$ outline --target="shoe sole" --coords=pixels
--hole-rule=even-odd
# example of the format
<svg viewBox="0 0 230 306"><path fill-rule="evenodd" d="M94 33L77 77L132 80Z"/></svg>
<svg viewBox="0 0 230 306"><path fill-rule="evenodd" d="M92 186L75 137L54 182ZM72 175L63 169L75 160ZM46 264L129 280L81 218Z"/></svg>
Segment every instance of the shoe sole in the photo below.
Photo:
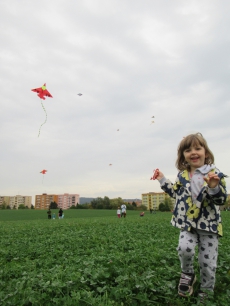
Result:
<svg viewBox="0 0 230 306"><path fill-rule="evenodd" d="M196 274L193 281L193 282L191 286L191 291L189 293L185 294L183 293L178 291L178 294L183 297L187 297L192 295L193 293L193 285L195 284L196 280Z"/></svg>

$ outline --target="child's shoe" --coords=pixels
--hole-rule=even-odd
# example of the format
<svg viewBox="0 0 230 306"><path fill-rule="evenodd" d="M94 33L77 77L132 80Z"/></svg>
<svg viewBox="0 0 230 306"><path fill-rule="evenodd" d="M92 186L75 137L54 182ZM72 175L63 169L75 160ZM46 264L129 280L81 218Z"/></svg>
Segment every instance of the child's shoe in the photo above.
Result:
<svg viewBox="0 0 230 306"><path fill-rule="evenodd" d="M178 287L178 293L180 296L187 297L193 294L193 285L194 285L196 281L196 277L195 274L191 273L183 273L182 271L180 281Z"/></svg>
<svg viewBox="0 0 230 306"><path fill-rule="evenodd" d="M205 301L206 302L208 298L208 294L207 293L200 290L198 294L198 305L205 305Z"/></svg>
<svg viewBox="0 0 230 306"><path fill-rule="evenodd" d="M209 300L209 304L210 303L213 297L213 291L209 290L204 290L206 291L200 290L199 289L198 296L198 305L205 305Z"/></svg>

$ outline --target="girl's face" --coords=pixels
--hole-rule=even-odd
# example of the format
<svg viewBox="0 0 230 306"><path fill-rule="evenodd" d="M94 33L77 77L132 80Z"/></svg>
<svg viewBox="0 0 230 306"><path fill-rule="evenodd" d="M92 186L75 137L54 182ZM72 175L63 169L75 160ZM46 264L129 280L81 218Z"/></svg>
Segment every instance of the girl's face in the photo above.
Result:
<svg viewBox="0 0 230 306"><path fill-rule="evenodd" d="M202 145L196 144L198 145L193 145L189 148L184 151L183 154L186 162L190 165L191 171L193 171L198 168L204 165L205 163L206 153L204 147L200 146Z"/></svg>

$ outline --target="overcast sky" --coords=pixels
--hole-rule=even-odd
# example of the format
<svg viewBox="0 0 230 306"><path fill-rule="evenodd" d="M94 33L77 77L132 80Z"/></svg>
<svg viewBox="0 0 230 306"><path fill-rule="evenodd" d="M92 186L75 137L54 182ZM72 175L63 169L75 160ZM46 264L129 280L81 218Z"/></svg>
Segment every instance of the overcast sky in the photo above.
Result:
<svg viewBox="0 0 230 306"><path fill-rule="evenodd" d="M33 196L46 192L51 194L76 193L82 197L141 198L142 193L161 191L158 182L149 180L155 168L160 168L166 177L174 181L177 174L175 163L178 144L185 135L195 132L202 132L214 154L216 167L230 176L230 148L229 144L230 128L230 2L215 0L192 1L176 0L80 0L76 1L58 0L0 0L0 86L1 90L0 107L0 196L28 195ZM45 82L52 97L43 101L45 112L39 97L31 89L41 87ZM49 170L44 176L39 172L44 169ZM230 179L227 179L227 187L230 192Z"/></svg>

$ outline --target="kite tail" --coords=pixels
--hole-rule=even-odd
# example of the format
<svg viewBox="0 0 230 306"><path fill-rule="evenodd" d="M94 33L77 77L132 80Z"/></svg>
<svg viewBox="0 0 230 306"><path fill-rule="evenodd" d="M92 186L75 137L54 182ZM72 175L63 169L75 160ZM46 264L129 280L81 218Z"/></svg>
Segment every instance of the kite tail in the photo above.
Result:
<svg viewBox="0 0 230 306"><path fill-rule="evenodd" d="M41 104L44 111L46 115L45 121L42 123L39 129L38 137L39 137L41 128L47 121L47 113L43 104L41 100Z"/></svg>

